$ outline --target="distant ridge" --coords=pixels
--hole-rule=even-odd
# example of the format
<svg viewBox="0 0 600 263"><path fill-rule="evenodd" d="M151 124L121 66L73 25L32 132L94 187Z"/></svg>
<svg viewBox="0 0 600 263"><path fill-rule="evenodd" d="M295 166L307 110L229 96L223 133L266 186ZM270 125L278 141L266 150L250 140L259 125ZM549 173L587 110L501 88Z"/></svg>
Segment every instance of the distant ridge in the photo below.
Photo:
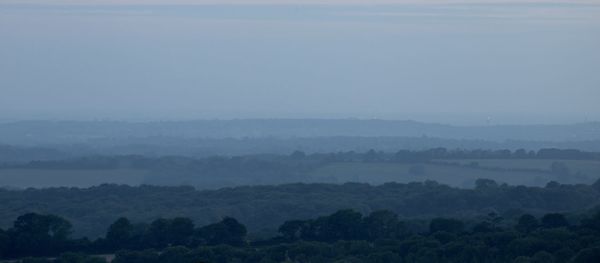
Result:
<svg viewBox="0 0 600 263"><path fill-rule="evenodd" d="M76 143L101 138L135 138L156 136L188 138L256 138L275 137L279 138L298 137L319 137L342 136L373 137L431 137L453 139L483 140L500 142L510 140L541 141L554 141L558 142L575 141L600 140L600 122L594 122L564 125L501 125L479 126L460 126L399 120L327 119L236 119L232 120L205 120L183 121L137 122L111 121L21 121L0 123L0 142L14 144L47 143Z"/></svg>

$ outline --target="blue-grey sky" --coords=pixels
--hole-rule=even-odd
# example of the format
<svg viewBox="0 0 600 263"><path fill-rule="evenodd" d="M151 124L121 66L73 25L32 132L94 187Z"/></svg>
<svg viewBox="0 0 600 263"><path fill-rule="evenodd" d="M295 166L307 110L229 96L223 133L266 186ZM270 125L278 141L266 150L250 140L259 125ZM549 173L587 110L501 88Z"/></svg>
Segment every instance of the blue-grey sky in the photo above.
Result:
<svg viewBox="0 0 600 263"><path fill-rule="evenodd" d="M224 0L204 1L182 0L60 0L0 0L0 119L130 119L139 120L217 118L367 118L404 119L449 123L483 124L488 118L497 123L558 123L600 120L600 1L506 0L423 1L409 0L279 0Z"/></svg>

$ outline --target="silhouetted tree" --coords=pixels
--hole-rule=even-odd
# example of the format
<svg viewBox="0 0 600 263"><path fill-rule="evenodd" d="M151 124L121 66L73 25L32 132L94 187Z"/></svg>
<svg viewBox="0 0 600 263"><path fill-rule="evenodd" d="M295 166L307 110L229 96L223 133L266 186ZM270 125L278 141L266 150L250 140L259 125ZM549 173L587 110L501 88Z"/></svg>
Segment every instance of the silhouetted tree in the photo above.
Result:
<svg viewBox="0 0 600 263"><path fill-rule="evenodd" d="M149 250L145 250L143 251L121 251L117 252L114 259L111 263L159 263L159 255L155 251Z"/></svg>
<svg viewBox="0 0 600 263"><path fill-rule="evenodd" d="M194 224L192 220L188 218L178 217L171 220L169 226L169 240L172 245L176 245L179 246L188 244L189 238L193 235L194 229Z"/></svg>
<svg viewBox="0 0 600 263"><path fill-rule="evenodd" d="M594 216L590 218L583 219L582 222L582 226L586 228L592 229L596 231L600 231L600 211L597 211Z"/></svg>
<svg viewBox="0 0 600 263"><path fill-rule="evenodd" d="M461 221L455 219L441 218L436 218L432 220L431 221L429 227L430 233L434 233L438 231L443 231L451 233L459 233L463 231L464 231L464 223Z"/></svg>
<svg viewBox="0 0 600 263"><path fill-rule="evenodd" d="M591 248L587 248L583 249L578 253L574 257L572 261L570 262L575 263L585 263L596 262L600 262L600 247L595 247Z"/></svg>
<svg viewBox="0 0 600 263"><path fill-rule="evenodd" d="M398 220L398 216L394 213L390 211L386 210L382 210L373 212L368 216L363 219L364 225L368 239L372 240L383 239L396 239L401 237L407 234L407 230L405 225Z"/></svg>
<svg viewBox="0 0 600 263"><path fill-rule="evenodd" d="M71 229L71 223L64 219L53 215L42 215L34 213L29 213L18 217L14 224L13 228L8 231L11 238L11 254L18 255L42 256L49 255L55 255L65 250L68 246L67 242Z"/></svg>
<svg viewBox="0 0 600 263"><path fill-rule="evenodd" d="M150 226L148 230L148 238L152 247L157 248L162 248L166 247L169 243L169 220L165 219L158 219L153 221Z"/></svg>
<svg viewBox="0 0 600 263"><path fill-rule="evenodd" d="M4 258L3 257L8 255L8 253L10 238L7 232L0 228L0 258Z"/></svg>
<svg viewBox="0 0 600 263"><path fill-rule="evenodd" d="M520 217L516 226L515 225L515 229L521 232L528 233L538 228L539 227L539 223L537 219L532 215L529 214L525 214Z"/></svg>
<svg viewBox="0 0 600 263"><path fill-rule="evenodd" d="M293 159L297 160L301 160L305 158L306 158L306 154L304 152L300 151L296 150L298 151L295 151L289 156Z"/></svg>
<svg viewBox="0 0 600 263"><path fill-rule="evenodd" d="M245 226L241 224L235 219L230 217L225 217L221 222L205 226L196 231L196 234L201 238L209 245L225 244L235 246L241 246L246 244L246 237L247 231Z"/></svg>
<svg viewBox="0 0 600 263"><path fill-rule="evenodd" d="M106 235L106 239L108 243L108 247L112 249L126 248L130 248L130 242L133 236L134 228L133 226L127 218L122 217L118 219L113 223L109 227Z"/></svg>
<svg viewBox="0 0 600 263"><path fill-rule="evenodd" d="M382 153L376 152L376 151L372 149L370 150L364 154L363 161L366 162L374 162L381 161L382 159L381 157Z"/></svg>
<svg viewBox="0 0 600 263"><path fill-rule="evenodd" d="M311 224L311 229L316 240L323 241L348 240L359 239L364 235L361 227L362 221L362 215L359 213L352 210L340 210L329 216L319 218Z"/></svg>
<svg viewBox="0 0 600 263"><path fill-rule="evenodd" d="M569 225L569 224L564 215L557 213L551 213L544 215L541 220L542 226L548 228L552 228L565 227Z"/></svg>
<svg viewBox="0 0 600 263"><path fill-rule="evenodd" d="M475 188L479 190L484 190L492 188L497 188L498 186L497 182L493 180L489 179L480 178L475 181Z"/></svg>
<svg viewBox="0 0 600 263"><path fill-rule="evenodd" d="M299 220L292 220L284 222L279 228L278 231L283 237L286 241L294 241L300 239L302 232L302 228L306 227L307 221Z"/></svg>
<svg viewBox="0 0 600 263"><path fill-rule="evenodd" d="M63 253L55 260L51 263L106 263L106 260L102 258L97 257L93 257L82 253Z"/></svg>

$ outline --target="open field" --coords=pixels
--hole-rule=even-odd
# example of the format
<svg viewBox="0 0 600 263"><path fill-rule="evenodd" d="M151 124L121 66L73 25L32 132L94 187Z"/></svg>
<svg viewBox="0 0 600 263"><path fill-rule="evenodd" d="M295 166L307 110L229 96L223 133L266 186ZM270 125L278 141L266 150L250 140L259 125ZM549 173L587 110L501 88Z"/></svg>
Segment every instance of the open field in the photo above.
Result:
<svg viewBox="0 0 600 263"><path fill-rule="evenodd" d="M463 164L469 164L474 162L478 163L480 167L515 169L536 169L548 171L551 171L551 166L553 162L561 162L566 164L572 174L580 173L591 176L600 175L600 161L588 160L558 160L536 159L467 159L465 160L446 160L449 162L455 162Z"/></svg>
<svg viewBox="0 0 600 263"><path fill-rule="evenodd" d="M105 183L124 184L135 186L141 184L149 171L144 170L124 169L88 169L76 170L70 169L66 170L44 169L0 169L0 186L4 186L18 188L25 188L32 187L36 188L59 187L88 187Z"/></svg>
<svg viewBox="0 0 600 263"><path fill-rule="evenodd" d="M491 170L472 167L443 165L444 164L422 164L423 172L419 174L411 173L410 168L416 164L386 163L333 163L317 169L310 174L315 181L335 182L339 183L348 182L366 182L374 184L379 184L392 181L404 183L418 181L433 180L441 183L459 187L473 187L475 179L482 178L492 179L500 183L515 185L542 186L551 181L574 184L581 183L591 183L600 177L600 163L593 161L564 161L572 172L570 176L560 176L550 173L550 166L553 160L456 160L462 164L468 164L475 161L479 162L480 167L512 169L539 169L545 171L513 171Z"/></svg>
<svg viewBox="0 0 600 263"><path fill-rule="evenodd" d="M485 178L512 185L543 186L552 181L568 184L591 184L600 177L600 162L588 160L552 160L530 159L465 159L463 160L439 160L432 163L415 164L383 162L338 162L321 164L306 171L295 174L286 173L286 170L276 171L264 169L249 171L244 170L232 171L226 176L220 176L217 169L216 173L191 170L181 175L175 167L163 170L121 168L107 169L96 169L92 168L70 169L12 168L0 169L0 186L19 188L33 187L37 188L56 187L87 187L106 183L123 184L134 186L142 184L175 185L192 185L201 189L213 189L238 185L229 181L237 180L250 185L274 184L300 182L338 183L355 182L378 184L389 182L409 183L431 180L457 187L473 187L476 179ZM568 175L552 173L550 168L553 162L565 163L569 171ZM471 163L478 163L473 167Z"/></svg>

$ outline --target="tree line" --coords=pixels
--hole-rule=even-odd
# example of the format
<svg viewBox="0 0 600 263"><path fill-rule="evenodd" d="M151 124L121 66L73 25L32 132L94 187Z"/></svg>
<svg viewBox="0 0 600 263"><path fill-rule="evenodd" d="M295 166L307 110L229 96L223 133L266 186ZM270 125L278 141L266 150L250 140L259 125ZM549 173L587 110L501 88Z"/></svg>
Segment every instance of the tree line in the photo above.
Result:
<svg viewBox="0 0 600 263"><path fill-rule="evenodd" d="M77 236L89 236L95 238L104 235L104 229L116 217L126 217L136 221L150 221L165 215L189 217L199 224L208 224L226 216L231 216L245 223L251 233L273 234L284 221L296 218L310 218L331 213L344 208L350 208L365 214L378 210L390 210L404 218L423 218L437 216L457 216L486 214L493 211L505 217L512 217L520 212L526 212L538 215L551 212L578 212L600 205L600 181L592 185L571 185L550 183L545 187L512 186L498 183L491 180L479 179L474 189L463 189L451 187L431 181L410 183L388 183L376 186L356 183L337 184L289 184L273 186L251 186L200 191L188 186L171 187L163 186L143 186L105 185L88 188L60 188L13 190L0 190L0 215L0 227L8 228L23 211L45 214L50 213L59 214L73 222L73 230Z"/></svg>
<svg viewBox="0 0 600 263"><path fill-rule="evenodd" d="M7 230L0 229L0 258L43 257L55 256L67 252L77 252L98 254L103 253L112 253L119 250L163 249L172 246L181 246L192 247L221 245L242 246L247 244L246 238L247 232L246 227L233 218L225 217L219 222L200 227L196 227L191 219L183 217L178 217L170 219L156 219L149 224L143 223L132 223L129 219L122 217L118 219L109 226L104 237L91 240L87 237L75 239L71 238L72 224L64 218L50 214L27 213L17 218L14 222L12 227Z"/></svg>
<svg viewBox="0 0 600 263"><path fill-rule="evenodd" d="M105 262L103 258L89 255L115 253L114 263L157 262L190 263L205 262L246 262L250 263L283 262L545 262L600 262L600 211L573 223L560 213L548 213L538 218L530 214L523 214L515 220L507 220L492 212L484 218L472 221L438 217L427 221L427 229L417 230L409 222L400 220L397 214L386 210L375 211L365 216L353 210L340 210L332 214L312 219L287 221L279 227L279 235L268 239L253 241L248 239L245 226L233 218L227 217L216 223L196 228L191 219L183 217L167 219L157 219L148 224L131 222L126 218L119 218L108 227L105 236L92 241L86 238L70 239L70 222L58 216L32 213L24 214L15 220L12 228L0 231L0 257L5 258L21 258L18 262L90 263Z"/></svg>
<svg viewBox="0 0 600 263"><path fill-rule="evenodd" d="M507 149L501 150L490 150L478 149L474 150L456 149L449 149L441 147L421 151L401 150L394 152L377 151L372 149L364 152L346 151L348 152L314 153L308 154L302 151L295 151L288 155L266 154L235 156L231 157L223 156L213 156L202 158L196 158L180 156L168 156L155 158L137 155L121 155L109 156L97 155L70 159L56 160L32 161L20 164L0 163L0 168L70 169L116 169L120 168L151 169L170 168L174 167L208 171L226 168L235 168L239 170L258 169L270 167L277 170L310 168L320 164L334 162L389 162L418 163L436 160L477 159L549 159L572 160L600 160L600 153L583 151L575 149L565 149L547 148L536 151L521 149L512 151Z"/></svg>

